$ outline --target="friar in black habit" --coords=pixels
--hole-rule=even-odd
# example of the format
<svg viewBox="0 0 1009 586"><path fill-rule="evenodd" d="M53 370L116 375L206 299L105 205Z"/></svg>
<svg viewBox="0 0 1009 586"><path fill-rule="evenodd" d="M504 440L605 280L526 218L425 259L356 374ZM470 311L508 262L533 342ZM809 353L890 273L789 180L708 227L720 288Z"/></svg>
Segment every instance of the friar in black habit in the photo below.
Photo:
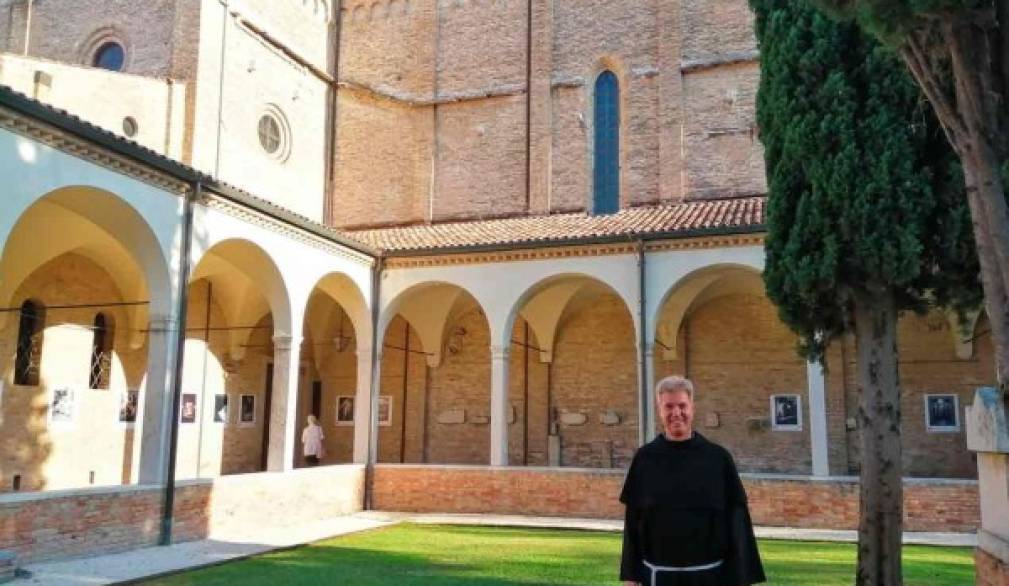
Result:
<svg viewBox="0 0 1009 586"><path fill-rule="evenodd" d="M661 380L656 387L657 406L664 432L639 449L632 462L620 498L626 507L623 549L620 578L628 586L743 586L764 582L765 578L749 514L745 492L732 458L728 451L693 430L694 388L689 379L673 376Z"/></svg>

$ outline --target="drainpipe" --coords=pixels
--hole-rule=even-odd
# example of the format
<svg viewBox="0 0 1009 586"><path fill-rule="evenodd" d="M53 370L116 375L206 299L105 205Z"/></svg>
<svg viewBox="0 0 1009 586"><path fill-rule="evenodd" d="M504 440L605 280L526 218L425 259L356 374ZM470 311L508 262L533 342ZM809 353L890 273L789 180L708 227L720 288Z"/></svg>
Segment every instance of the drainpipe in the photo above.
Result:
<svg viewBox="0 0 1009 586"><path fill-rule="evenodd" d="M175 492L175 476L179 419L176 415L179 411L181 396L188 301L188 284L191 268L191 246L193 227L194 204L202 195L202 183L196 181L191 192L185 196L180 260L179 279L177 342L171 393L172 415L169 419L170 435L168 459L163 511L159 545L170 545L172 541L172 530Z"/></svg>
<svg viewBox="0 0 1009 586"><path fill-rule="evenodd" d="M29 54L31 31L31 26L33 11L34 0L28 0L27 7L24 48L23 51L23 55L27 57Z"/></svg>
<svg viewBox="0 0 1009 586"><path fill-rule="evenodd" d="M328 226L334 225L333 208L333 192L335 188L335 180L338 131L338 89L340 70L340 62L342 27L342 2L338 0L333 3L333 12L332 17L334 24L333 38L330 53L333 57L332 72L333 79L329 82L328 95L328 110L329 122L326 139L326 160L324 174L323 223Z"/></svg>
<svg viewBox="0 0 1009 586"><path fill-rule="evenodd" d="M639 322L639 378L640 382L639 405L639 445L645 445L652 430L647 429L649 418L647 414L649 406L649 382L646 378L648 370L646 362L648 358L646 348L646 292L646 261L644 240L639 238L638 243L638 252L639 302L638 306Z"/></svg>
<svg viewBox="0 0 1009 586"><path fill-rule="evenodd" d="M374 468L378 450L377 433L377 398L380 392L380 362L378 354L382 332L378 332L380 309L380 297L381 277L384 270L385 256L380 253L375 259L375 263L372 270L371 293L372 310L371 319L372 327L371 354L372 360L371 371L372 375L371 386L371 414L368 425L368 450L365 471L365 480L363 510L373 510L373 492Z"/></svg>

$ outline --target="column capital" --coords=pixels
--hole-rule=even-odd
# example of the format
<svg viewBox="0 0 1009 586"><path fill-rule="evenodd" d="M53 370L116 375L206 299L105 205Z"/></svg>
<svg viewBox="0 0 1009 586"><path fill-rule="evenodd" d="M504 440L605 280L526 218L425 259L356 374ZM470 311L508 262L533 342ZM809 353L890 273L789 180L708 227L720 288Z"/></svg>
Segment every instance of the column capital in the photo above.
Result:
<svg viewBox="0 0 1009 586"><path fill-rule="evenodd" d="M298 336L294 336L283 334L273 335L272 339L274 346L274 351L289 351L301 344L302 338Z"/></svg>
<svg viewBox="0 0 1009 586"><path fill-rule="evenodd" d="M148 322L148 333L153 334L163 334L168 332L177 330L177 318L173 316L157 315L150 315Z"/></svg>
<svg viewBox="0 0 1009 586"><path fill-rule="evenodd" d="M504 360L508 359L510 355L511 348L510 346L496 345L490 345L491 356L492 360Z"/></svg>

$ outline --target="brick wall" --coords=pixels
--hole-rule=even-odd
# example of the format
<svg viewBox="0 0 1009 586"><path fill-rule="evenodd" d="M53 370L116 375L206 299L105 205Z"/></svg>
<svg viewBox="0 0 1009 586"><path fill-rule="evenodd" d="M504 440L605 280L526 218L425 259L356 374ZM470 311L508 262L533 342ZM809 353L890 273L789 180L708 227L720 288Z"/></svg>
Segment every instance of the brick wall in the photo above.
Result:
<svg viewBox="0 0 1009 586"><path fill-rule="evenodd" d="M117 552L156 544L159 536L163 490L155 486L136 486L120 488L104 488L44 493L0 494L0 549L15 552L20 563ZM204 481L180 486L176 491L175 541L187 541L206 537L208 530L208 512L211 496L211 485Z"/></svg>
<svg viewBox="0 0 1009 586"><path fill-rule="evenodd" d="M0 550L15 551L20 563L102 554L156 545L159 535L164 491L159 486L131 486L110 488L94 488L43 493L0 494ZM179 483L176 488L173 540L179 542L203 539L209 536L247 536L258 527L316 522L360 511L363 503L364 467L351 465L323 467L279 473L251 474L211 480L192 480Z"/></svg>
<svg viewBox="0 0 1009 586"><path fill-rule="evenodd" d="M373 486L376 510L430 513L473 513L518 514L564 517L623 518L623 508L617 499L624 477L624 471L610 470L522 468L496 469L481 467L449 466L424 467L379 465L376 469ZM813 479L802 477L743 475L753 519L757 525L842 529L858 528L858 482L856 478ZM905 480L905 529L909 531L940 531L967 532L976 530L979 520L977 484L972 481L935 481Z"/></svg>
<svg viewBox="0 0 1009 586"><path fill-rule="evenodd" d="M981 548L975 548L975 586L1006 586L1009 582L1009 564Z"/></svg>

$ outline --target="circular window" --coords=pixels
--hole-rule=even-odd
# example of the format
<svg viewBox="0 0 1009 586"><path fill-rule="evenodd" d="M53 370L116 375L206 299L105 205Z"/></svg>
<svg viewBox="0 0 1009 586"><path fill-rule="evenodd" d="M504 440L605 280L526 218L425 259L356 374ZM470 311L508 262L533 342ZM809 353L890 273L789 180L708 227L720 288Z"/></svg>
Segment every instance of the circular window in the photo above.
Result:
<svg viewBox="0 0 1009 586"><path fill-rule="evenodd" d="M138 131L138 124L136 120L132 117L127 116L123 120L123 131L126 137L132 138L135 137Z"/></svg>
<svg viewBox="0 0 1009 586"><path fill-rule="evenodd" d="M272 114L264 114L259 121L258 128L259 140L262 147L266 152L272 155L276 154L280 149L282 142L282 134L280 122Z"/></svg>
<svg viewBox="0 0 1009 586"><path fill-rule="evenodd" d="M95 51L92 63L93 66L113 71L121 71L123 67L125 59L125 52L122 45L114 41L110 41L103 44Z"/></svg>

